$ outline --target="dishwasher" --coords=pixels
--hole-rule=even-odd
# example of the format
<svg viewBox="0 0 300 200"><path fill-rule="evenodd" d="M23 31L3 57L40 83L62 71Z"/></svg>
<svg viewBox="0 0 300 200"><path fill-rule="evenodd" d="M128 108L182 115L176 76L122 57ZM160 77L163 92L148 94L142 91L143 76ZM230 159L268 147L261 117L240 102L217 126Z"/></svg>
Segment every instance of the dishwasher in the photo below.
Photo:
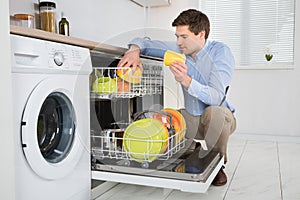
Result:
<svg viewBox="0 0 300 200"><path fill-rule="evenodd" d="M164 108L163 102L164 88L164 66L161 59L144 56L140 56L143 65L143 69L138 76L131 75L131 80L126 79L126 73L131 69L122 69L122 73L118 73L117 65L121 57L110 53L96 52L91 52L93 71L90 77L90 97L91 109L90 113L91 125L91 161L92 179L109 183L124 183L172 189L188 192L197 193L205 193L216 175L224 163L224 159L218 152L210 152L204 157L198 158L203 148L195 148L195 143L193 139L188 139L184 137L186 131L185 127L175 130L175 118L168 110L174 110L171 108ZM134 137L125 137L125 135L133 125L143 121L160 121L162 125L164 122L168 121L168 126L164 127L164 137L154 137L150 136L138 138ZM158 143L160 147L160 150L155 149ZM142 135L142 132L146 129L139 127ZM152 127L150 131L156 131L155 127ZM139 148L143 149L139 153ZM149 152L150 145L152 149Z"/></svg>

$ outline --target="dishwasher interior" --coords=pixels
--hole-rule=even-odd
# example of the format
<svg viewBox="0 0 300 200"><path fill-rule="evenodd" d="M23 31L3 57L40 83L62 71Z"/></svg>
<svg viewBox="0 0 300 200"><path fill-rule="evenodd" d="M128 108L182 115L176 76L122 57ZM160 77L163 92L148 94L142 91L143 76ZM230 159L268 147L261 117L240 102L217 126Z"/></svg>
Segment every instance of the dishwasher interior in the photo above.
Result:
<svg viewBox="0 0 300 200"><path fill-rule="evenodd" d="M200 148L195 148L195 142L191 139L185 138L186 128L184 125L178 127L178 116L173 108L164 108L163 102L164 88L163 79L164 75L163 70L164 66L162 60L152 58L142 57L143 69L140 73L135 74L129 69L123 69L117 68L119 57L112 55L97 53L92 53L93 71L90 77L91 127L91 158L92 179L96 180L143 185L174 189L191 192L200 193L206 192L213 179L223 164L223 158L216 152L210 152L205 156L198 157L204 150ZM182 118L179 124L186 124Z"/></svg>

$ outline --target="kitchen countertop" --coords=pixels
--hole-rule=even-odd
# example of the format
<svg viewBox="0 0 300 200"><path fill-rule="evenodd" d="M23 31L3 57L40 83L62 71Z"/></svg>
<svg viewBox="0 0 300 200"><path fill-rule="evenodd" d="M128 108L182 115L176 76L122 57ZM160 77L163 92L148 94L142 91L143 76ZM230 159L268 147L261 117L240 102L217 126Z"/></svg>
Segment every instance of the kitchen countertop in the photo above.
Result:
<svg viewBox="0 0 300 200"><path fill-rule="evenodd" d="M84 47L94 51L96 51L108 53L119 54L119 55L123 54L126 50L125 48L114 46L97 42L69 36L62 35L45 31L42 30L29 28L11 25L10 28L10 33L13 34L25 36L52 41L57 42L73 45Z"/></svg>
<svg viewBox="0 0 300 200"><path fill-rule="evenodd" d="M67 44L84 47L90 49L91 52L95 52L95 53L99 52L109 54L117 55L121 56L128 50L125 48L111 45L83 39L70 36L67 36L49 32L38 29L34 29L20 26L10 25L10 33L12 34L30 37L33 38L41 39L46 40ZM141 55L141 57L148 58L155 60L162 61L162 58L160 58L149 56Z"/></svg>

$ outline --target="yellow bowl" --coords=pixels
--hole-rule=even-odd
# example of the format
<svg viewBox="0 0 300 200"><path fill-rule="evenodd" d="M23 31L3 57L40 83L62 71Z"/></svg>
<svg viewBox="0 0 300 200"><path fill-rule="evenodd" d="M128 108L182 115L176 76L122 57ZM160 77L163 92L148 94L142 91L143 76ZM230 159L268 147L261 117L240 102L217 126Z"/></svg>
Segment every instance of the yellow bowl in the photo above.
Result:
<svg viewBox="0 0 300 200"><path fill-rule="evenodd" d="M128 153L130 157L138 162L148 161L152 161L154 160L163 153L164 153L168 146L168 131L163 124L159 121L155 119L150 118L146 118L134 122L129 125L126 129L123 136L123 146L124 150Z"/></svg>
<svg viewBox="0 0 300 200"><path fill-rule="evenodd" d="M117 84L116 80L112 79L108 77L101 77L94 81L92 88L92 91L98 93L100 93L109 94L117 91Z"/></svg>
<svg viewBox="0 0 300 200"><path fill-rule="evenodd" d="M130 83L132 83L137 84L141 82L142 72L143 71L139 68L135 68L137 69L133 72L131 68L121 69L123 68L119 69L118 68L117 72L116 72L119 77L124 80Z"/></svg>
<svg viewBox="0 0 300 200"><path fill-rule="evenodd" d="M169 66L172 63L176 61L179 62L183 62L184 64L186 60L186 56L183 54L168 50L167 50L164 55L164 64L165 66Z"/></svg>

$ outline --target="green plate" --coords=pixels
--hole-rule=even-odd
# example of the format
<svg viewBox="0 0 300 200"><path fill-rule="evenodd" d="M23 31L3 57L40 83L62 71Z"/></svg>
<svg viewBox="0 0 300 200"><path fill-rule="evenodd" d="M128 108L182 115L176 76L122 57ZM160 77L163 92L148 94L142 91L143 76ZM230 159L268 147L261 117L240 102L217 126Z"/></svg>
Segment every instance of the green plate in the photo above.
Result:
<svg viewBox="0 0 300 200"><path fill-rule="evenodd" d="M146 118L134 122L127 127L124 133L123 140L123 147L126 152L128 152L130 157L135 160L139 162L147 161L151 161L155 160L158 156L164 152L168 146L168 131L164 125L159 121L155 119L150 118Z"/></svg>

